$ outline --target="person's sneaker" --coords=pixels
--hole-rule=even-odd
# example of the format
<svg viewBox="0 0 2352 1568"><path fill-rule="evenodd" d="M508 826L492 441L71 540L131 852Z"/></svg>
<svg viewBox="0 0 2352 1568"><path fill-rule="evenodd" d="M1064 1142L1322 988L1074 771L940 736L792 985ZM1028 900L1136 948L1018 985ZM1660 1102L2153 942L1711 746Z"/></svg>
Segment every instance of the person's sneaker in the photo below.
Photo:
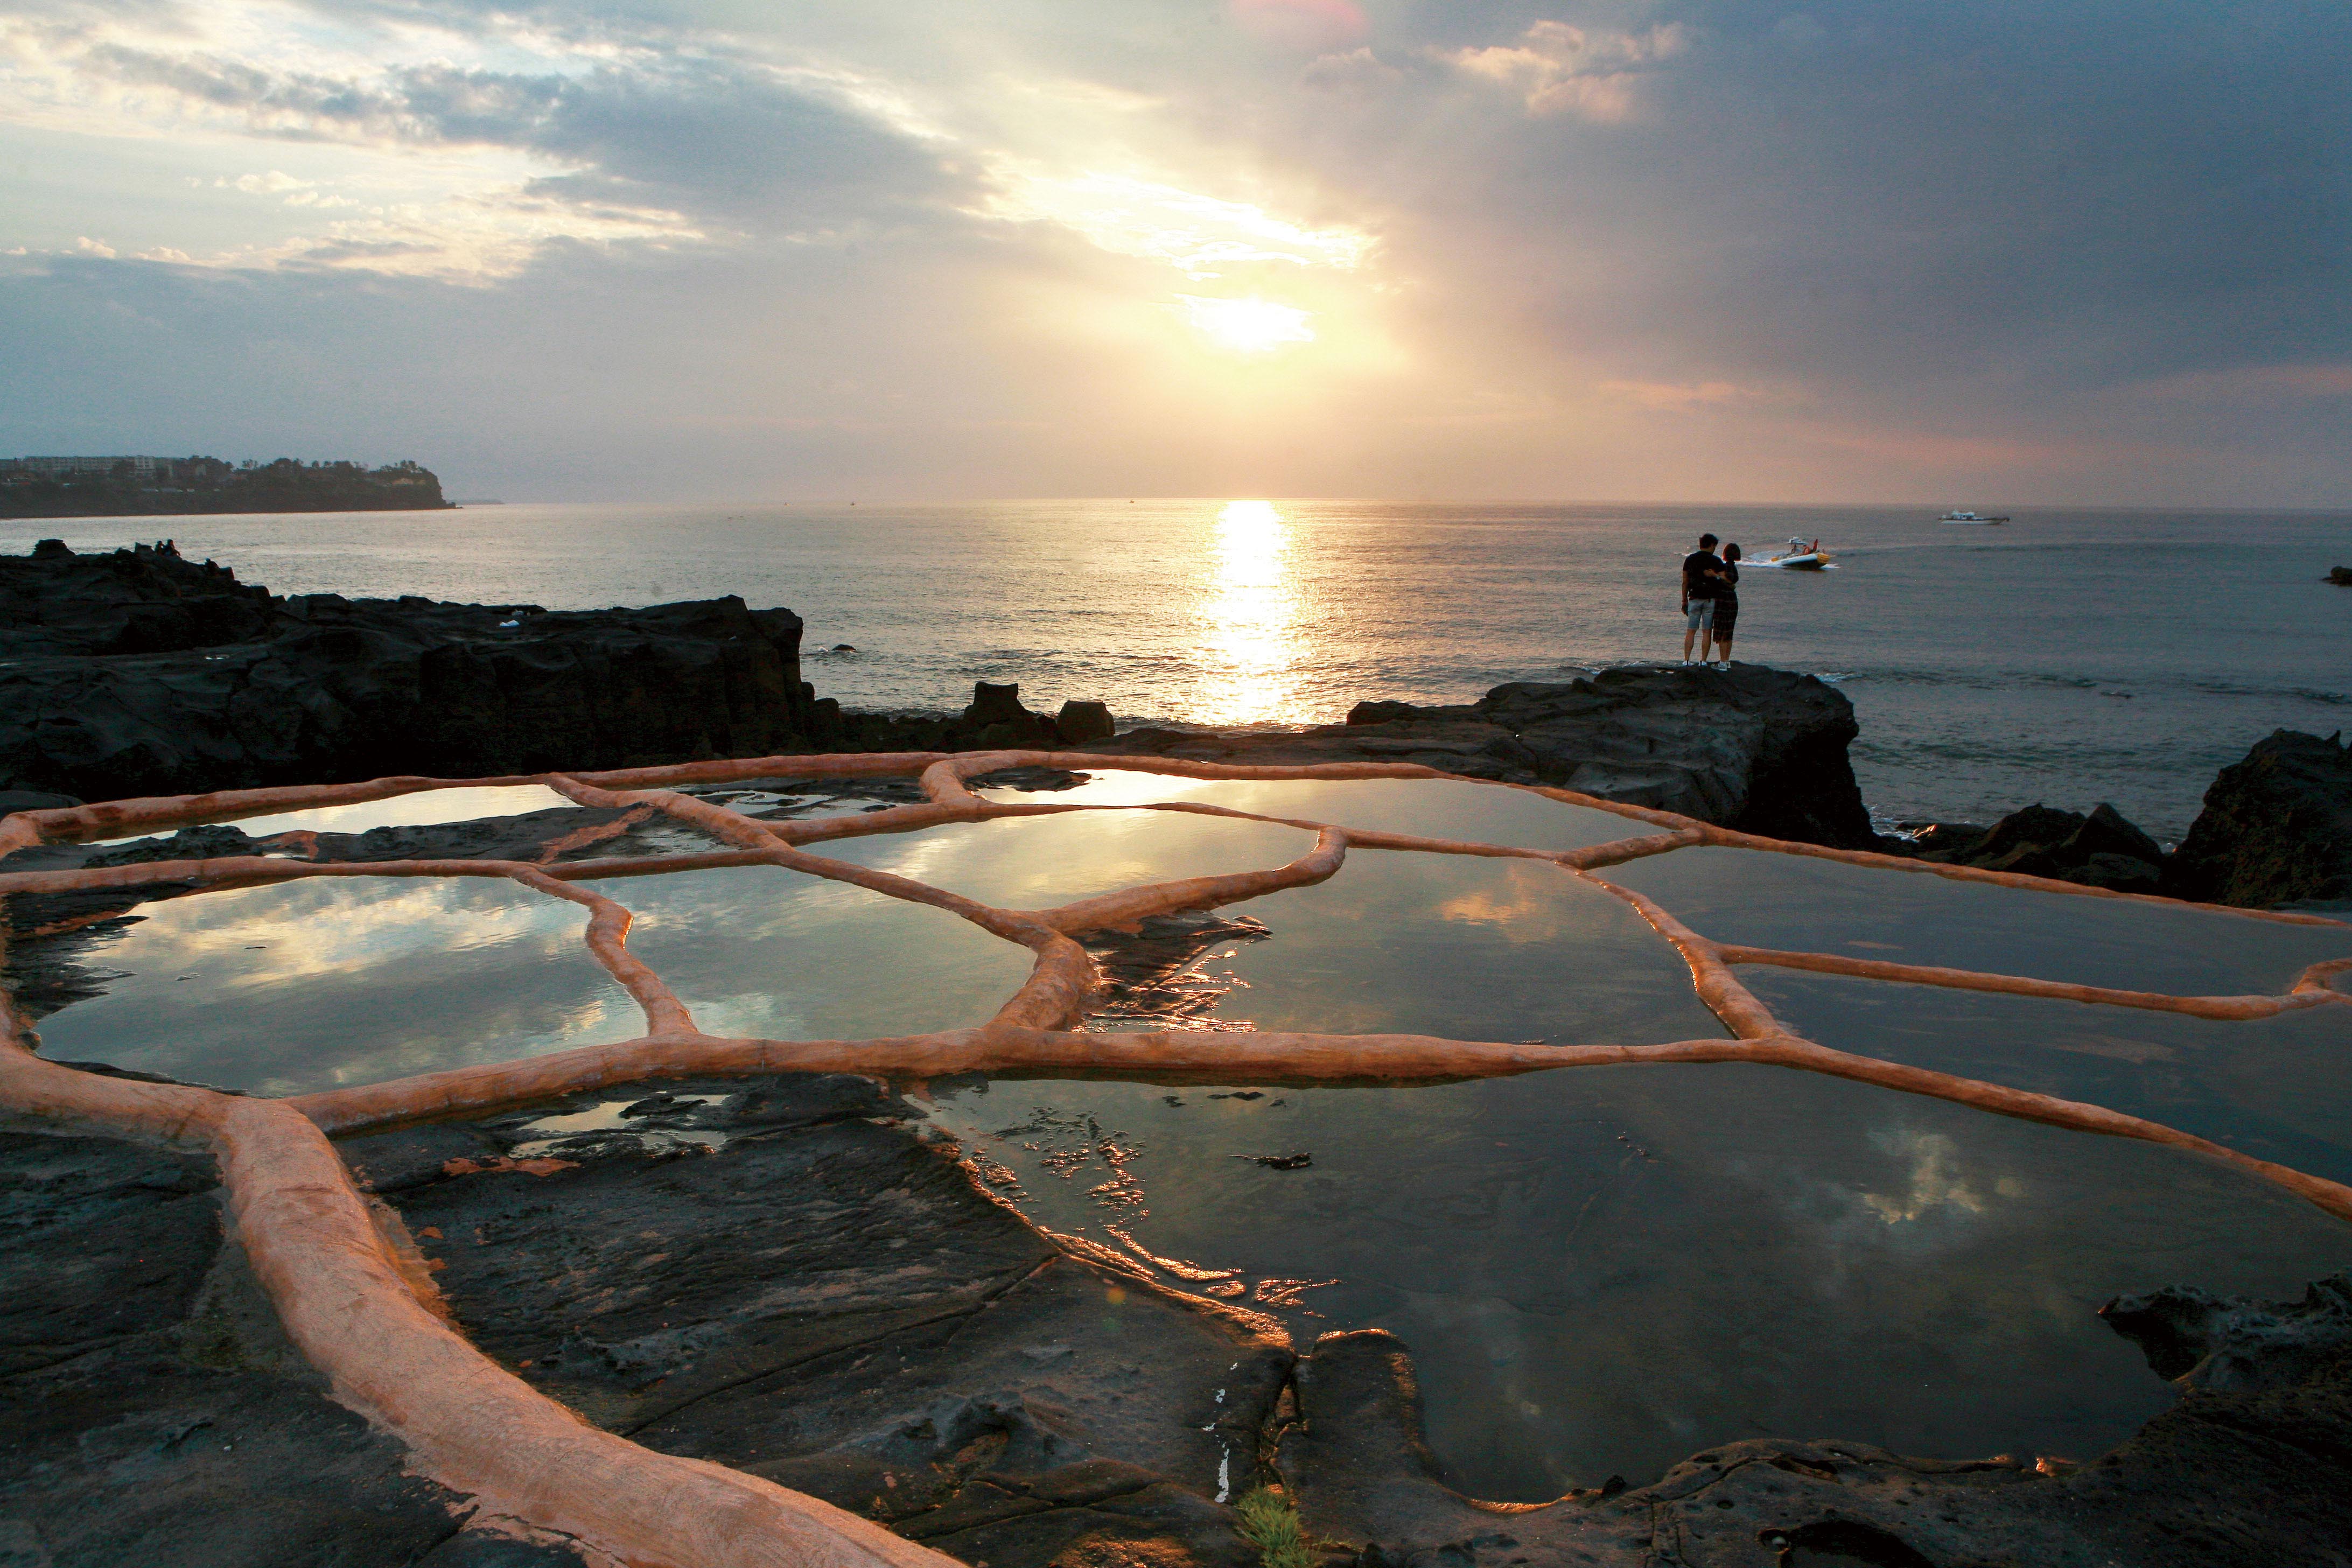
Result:
<svg viewBox="0 0 2352 1568"><path fill-rule="evenodd" d="M1715 667L1718 671L1727 672L1731 668L1730 662L1727 660L1717 663Z"/></svg>

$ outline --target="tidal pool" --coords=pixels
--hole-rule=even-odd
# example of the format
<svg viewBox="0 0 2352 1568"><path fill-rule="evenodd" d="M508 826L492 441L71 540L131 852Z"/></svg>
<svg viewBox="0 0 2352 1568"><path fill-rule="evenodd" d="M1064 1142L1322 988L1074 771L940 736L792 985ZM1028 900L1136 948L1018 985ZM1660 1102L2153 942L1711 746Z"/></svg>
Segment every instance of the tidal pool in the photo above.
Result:
<svg viewBox="0 0 2352 1568"><path fill-rule="evenodd" d="M1412 1033L1475 1040L1631 1044L1723 1037L1722 1024L1696 999L1683 959L1622 901L1547 862L1355 848L1332 879L1226 907L1267 927L1265 940L1218 942L1207 956L1206 973L1233 984L1207 1016L1211 1022L1325 1034Z"/></svg>
<svg viewBox="0 0 2352 1568"><path fill-rule="evenodd" d="M422 791L376 801L313 808L233 819L232 824L255 838L294 830L357 834L375 826L436 826L572 806L572 802L544 785L473 786Z"/></svg>
<svg viewBox="0 0 2352 1568"><path fill-rule="evenodd" d="M2165 1013L1892 984L1752 966L1740 970L1741 979L1796 1033L1829 1047L2102 1106L2162 1122L2248 1154L2341 1182L2352 1181L2352 1008L2322 1005L2252 1022L2216 1022Z"/></svg>
<svg viewBox="0 0 2352 1568"><path fill-rule="evenodd" d="M69 1004L39 1022L45 1057L95 1061L190 1081L273 1095L310 1092L466 1065L499 1061L643 1033L638 1007L591 957L582 940L587 910L497 879L335 878L196 895L142 906L123 934L77 956L110 974L104 994Z"/></svg>
<svg viewBox="0 0 2352 1568"><path fill-rule="evenodd" d="M1003 909L1043 909L1135 885L1276 868L1313 848L1314 834L1284 826L1179 813L1114 809L944 826L910 833L882 834L812 845L811 852L887 871Z"/></svg>
<svg viewBox="0 0 2352 1568"><path fill-rule="evenodd" d="M2188 907L2035 891L1774 853L1720 848L1693 848L1605 868L1601 876L1654 898L1700 934L1727 943L1948 967L2174 994L2274 994L2286 991L2305 965L2352 954L2352 927L2302 925L2255 920Z"/></svg>
<svg viewBox="0 0 2352 1568"><path fill-rule="evenodd" d="M1303 1344L1322 1331L1380 1326L1398 1333L1414 1354L1433 1447L1454 1484L1477 1497L1535 1501L1619 1474L1638 1485L1711 1443L1772 1435L1835 1436L1955 1459L2000 1453L2095 1458L2170 1403L2174 1394L2095 1313L2115 1294L2188 1280L2218 1291L2287 1296L2347 1262L2345 1226L2284 1192L2207 1161L2151 1145L2073 1133L1797 1071L1735 1064L1576 1068L1426 1089L1210 1089L1034 1079L941 1086L939 1110L1018 1204L1047 1227L1234 1276L1237 1302L1282 1316ZM1302 1154L1304 1169L1269 1169L1255 1158Z"/></svg>
<svg viewBox="0 0 2352 1568"><path fill-rule="evenodd" d="M1028 978L1031 954L950 912L769 866L600 881L593 888L633 911L627 946L667 982L708 1034L778 1039L865 1038L977 1026L985 1022Z"/></svg>
<svg viewBox="0 0 2352 1568"><path fill-rule="evenodd" d="M1556 801L1517 788L1454 780L1272 781L1202 780L1133 772L1088 773L1084 783L1069 790L1034 793L997 786L977 791L986 798L1007 802L1041 801L1120 805L1163 800L1211 805L1257 815L1512 847L1560 850L1655 834L1661 830L1637 819Z"/></svg>

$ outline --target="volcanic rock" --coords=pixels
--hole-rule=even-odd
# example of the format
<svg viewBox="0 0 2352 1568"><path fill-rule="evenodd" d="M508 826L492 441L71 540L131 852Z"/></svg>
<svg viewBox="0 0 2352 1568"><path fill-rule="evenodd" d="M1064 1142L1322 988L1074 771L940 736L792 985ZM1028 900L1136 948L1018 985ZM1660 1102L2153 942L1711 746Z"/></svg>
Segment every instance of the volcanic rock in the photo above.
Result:
<svg viewBox="0 0 2352 1568"><path fill-rule="evenodd" d="M224 1244L218 1189L209 1164L107 1138L0 1132L0 1563L78 1568L149 1563L182 1568L247 1568L256 1563L325 1563L375 1568L583 1568L576 1553L463 1528L472 1501L409 1473L404 1446L335 1403L285 1336L237 1247Z"/></svg>
<svg viewBox="0 0 2352 1568"><path fill-rule="evenodd" d="M329 594L281 599L215 565L189 563L169 550L143 547L100 555L0 556L0 788L62 792L89 800L419 773L465 777L803 750L835 720L799 678L800 619L786 610L751 611L739 597L599 612L546 613L534 606L445 604L425 599L350 600Z"/></svg>
<svg viewBox="0 0 2352 1568"><path fill-rule="evenodd" d="M1066 745L1078 746L1110 739L1115 732L1114 720L1107 704L1097 700L1071 700L1064 703L1055 722L1061 742Z"/></svg>
<svg viewBox="0 0 2352 1568"><path fill-rule="evenodd" d="M2352 752L2337 737L2325 738L2283 730L2256 743L2242 761L2223 770L2205 795L2202 811L2170 863L2167 890L2179 897L2252 907L2352 903Z"/></svg>
<svg viewBox="0 0 2352 1568"><path fill-rule="evenodd" d="M2011 814L1989 829L1965 825L1935 825L1909 842L1920 859L2064 880L2122 891L2155 893L2160 890L2167 857L2161 846L2104 802L2087 816L2037 804Z"/></svg>
<svg viewBox="0 0 2352 1568"><path fill-rule="evenodd" d="M1559 785L1616 801L1664 809L1758 834L1850 848L1877 845L1846 753L1858 730L1846 697L1814 677L1741 664L1726 672L1706 668L1626 667L1566 683L1513 683L1496 687L1474 705L1427 706L1389 701L1358 703L1346 724L1294 731L1136 730L1094 750L1243 763L1409 762L1475 777Z"/></svg>

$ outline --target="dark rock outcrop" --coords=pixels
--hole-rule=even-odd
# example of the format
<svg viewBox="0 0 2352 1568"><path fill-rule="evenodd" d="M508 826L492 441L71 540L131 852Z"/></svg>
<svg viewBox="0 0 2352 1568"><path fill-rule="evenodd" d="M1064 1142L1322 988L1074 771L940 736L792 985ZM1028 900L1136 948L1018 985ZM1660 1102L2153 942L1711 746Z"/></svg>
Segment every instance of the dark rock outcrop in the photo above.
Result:
<svg viewBox="0 0 2352 1568"><path fill-rule="evenodd" d="M465 1529L472 1501L408 1473L404 1447L337 1404L288 1341L236 1247L224 1243L218 1191L209 1164L110 1139L0 1132L0 1563L74 1568L150 1563L197 1568L331 1563L351 1568L582 1568L576 1553Z"/></svg>
<svg viewBox="0 0 2352 1568"><path fill-rule="evenodd" d="M167 550L144 548L99 556L0 557L0 788L62 792L89 800L419 773L469 776L805 750L838 721L799 679L800 619L787 610L751 611L739 597L601 612L546 613L532 607L273 595L210 563L191 564Z"/></svg>
<svg viewBox="0 0 2352 1568"><path fill-rule="evenodd" d="M2330 569L2326 580L2335 585L2352 586L2352 566L2338 565Z"/></svg>
<svg viewBox="0 0 2352 1568"><path fill-rule="evenodd" d="M2182 1400L2107 1456L2085 1466L2009 1458L1960 1462L1906 1458L1864 1443L1744 1439L1697 1454L1648 1486L1628 1488L1617 1478L1549 1505L1496 1512L1454 1491L1424 1443L1410 1356L1400 1341L1378 1330L1325 1335L1295 1371L1298 1419L1282 1436L1278 1462L1308 1531L1358 1545L1360 1568L1691 1564L1695 1568L1813 1561L1868 1563L1888 1568L2026 1563L2051 1568L2255 1568L2338 1560L2352 1534L2352 1494L2341 1483L2352 1440L2352 1280L2341 1275L2315 1286L2304 1303L2282 1306L2222 1300L2194 1290L2168 1290L2110 1305L2109 1321L2147 1347L2159 1373L2184 1369Z"/></svg>
<svg viewBox="0 0 2352 1568"><path fill-rule="evenodd" d="M2204 797L2203 808L2169 865L2166 890L2180 897L2252 907L2352 903L2352 750L2332 738L2281 730L2255 744L2242 760L2221 772Z"/></svg>
<svg viewBox="0 0 2352 1568"><path fill-rule="evenodd" d="M2012 813L1990 828L1957 824L1934 824L1903 847L1920 859L2042 877L2124 891L2154 893L2161 891L2167 858L2161 845L2103 802L2088 816L2037 805Z"/></svg>
<svg viewBox="0 0 2352 1568"><path fill-rule="evenodd" d="M1858 728L1844 695L1813 677L1742 664L1726 672L1705 668L1626 667L1568 683L1513 683L1496 687L1475 704L1432 707L1385 701L1358 703L1346 724L1294 731L1134 731L1094 750L1248 763L1412 762L1475 777L1559 785L1616 801L1665 809L1759 834L1846 847L1874 847L1876 842L1846 753Z"/></svg>

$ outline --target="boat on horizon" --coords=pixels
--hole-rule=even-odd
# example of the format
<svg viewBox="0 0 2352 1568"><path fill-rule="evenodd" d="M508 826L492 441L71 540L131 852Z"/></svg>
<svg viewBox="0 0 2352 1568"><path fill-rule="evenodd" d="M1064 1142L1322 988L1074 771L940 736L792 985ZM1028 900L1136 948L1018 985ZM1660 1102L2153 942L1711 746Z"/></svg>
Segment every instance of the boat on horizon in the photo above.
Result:
<svg viewBox="0 0 2352 1568"><path fill-rule="evenodd" d="M2005 524L2011 520L2005 515L1981 515L1971 510L1955 510L1946 513L1936 521L1942 523L1976 524Z"/></svg>

